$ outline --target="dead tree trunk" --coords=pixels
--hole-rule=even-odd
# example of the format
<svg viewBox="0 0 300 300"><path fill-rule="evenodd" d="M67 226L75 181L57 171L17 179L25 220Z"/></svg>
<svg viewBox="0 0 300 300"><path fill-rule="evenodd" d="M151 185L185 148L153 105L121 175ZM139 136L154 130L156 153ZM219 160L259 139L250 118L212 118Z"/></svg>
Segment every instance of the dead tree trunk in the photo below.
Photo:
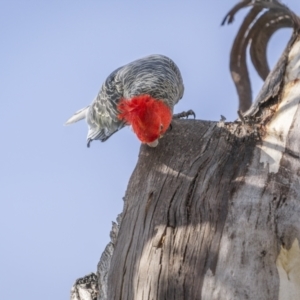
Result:
<svg viewBox="0 0 300 300"><path fill-rule="evenodd" d="M268 77L262 90L253 106L240 120L232 123L185 120L174 121L172 128L156 148L141 146L138 163L131 177L124 200L124 208L119 226L114 225L111 241L98 264L99 290L98 299L119 300L181 299L224 300L239 300L248 299L281 300L300 299L300 177L300 37L296 30L280 60Z"/></svg>
<svg viewBox="0 0 300 300"><path fill-rule="evenodd" d="M109 272L108 299L278 299L279 287L287 285L290 292L295 287L296 298L283 297L279 299L299 299L300 291L300 278L295 277L300 271L300 255L298 244L300 229L299 140L298 136L300 116L299 96L289 105L293 112L289 119L286 138L270 128L265 135L275 134L274 138L282 143L266 141L259 142L255 134L245 135L238 132L244 130L234 123L221 128L214 122L188 121L176 122L172 131L155 150L144 145L141 150L138 164L131 178L126 196L123 217ZM274 120L274 126L287 126L284 116L287 103L282 104L280 112L282 120ZM296 256L280 251L280 247L290 249L293 243ZM293 265L294 259L298 259L298 265Z"/></svg>

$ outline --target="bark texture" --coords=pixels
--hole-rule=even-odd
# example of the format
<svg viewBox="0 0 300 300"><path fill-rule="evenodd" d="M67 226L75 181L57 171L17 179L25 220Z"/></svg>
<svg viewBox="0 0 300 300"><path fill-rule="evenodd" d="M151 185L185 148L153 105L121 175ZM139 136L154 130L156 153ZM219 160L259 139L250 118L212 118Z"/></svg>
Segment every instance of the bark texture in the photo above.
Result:
<svg viewBox="0 0 300 300"><path fill-rule="evenodd" d="M254 135L238 137L214 122L188 121L175 121L171 132L163 139L158 147L154 149L142 145L138 163L130 181L125 199L126 206L123 212L123 217L110 269L109 282L108 299L200 299L203 288L207 283L206 273L210 278L215 277L222 238L224 234L225 226L231 228L226 222L230 208L234 204L230 200L243 183L239 178L245 178L257 139ZM229 239L235 239L233 235Z"/></svg>

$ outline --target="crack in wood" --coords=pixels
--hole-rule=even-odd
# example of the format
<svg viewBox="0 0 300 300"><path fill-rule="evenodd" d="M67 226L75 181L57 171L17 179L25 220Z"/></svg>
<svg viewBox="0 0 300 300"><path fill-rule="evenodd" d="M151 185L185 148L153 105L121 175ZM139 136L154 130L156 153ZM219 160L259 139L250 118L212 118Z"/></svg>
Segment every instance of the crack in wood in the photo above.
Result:
<svg viewBox="0 0 300 300"><path fill-rule="evenodd" d="M145 227L145 223L146 221L149 208L150 205L153 199L153 195L154 193L152 190L149 194L148 199L145 206L144 216L144 220L143 225L144 223L144 229Z"/></svg>

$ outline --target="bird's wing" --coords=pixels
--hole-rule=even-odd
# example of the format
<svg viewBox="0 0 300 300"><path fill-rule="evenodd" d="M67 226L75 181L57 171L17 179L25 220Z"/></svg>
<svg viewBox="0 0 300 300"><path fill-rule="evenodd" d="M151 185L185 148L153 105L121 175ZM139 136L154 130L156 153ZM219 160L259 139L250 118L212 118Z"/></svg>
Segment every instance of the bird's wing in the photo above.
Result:
<svg viewBox="0 0 300 300"><path fill-rule="evenodd" d="M124 122L118 119L118 114L117 105L120 100L123 96L122 82L118 81L116 76L120 68L110 74L102 86L99 93L91 105L88 112L87 117L87 121L89 126L89 130L87 139L90 140L98 139L104 141L110 137L111 135L125 126Z"/></svg>

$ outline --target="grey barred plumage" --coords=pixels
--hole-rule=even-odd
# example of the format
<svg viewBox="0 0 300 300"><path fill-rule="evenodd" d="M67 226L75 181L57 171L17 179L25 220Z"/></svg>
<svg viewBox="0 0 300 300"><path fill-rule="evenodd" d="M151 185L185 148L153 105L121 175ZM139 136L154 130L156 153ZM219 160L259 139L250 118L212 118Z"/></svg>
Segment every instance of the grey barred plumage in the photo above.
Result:
<svg viewBox="0 0 300 300"><path fill-rule="evenodd" d="M66 125L71 124L86 117L89 128L87 140L89 146L90 141L98 139L102 141L106 140L114 133L122 128L126 125L122 120L118 119L118 113L117 105L121 99L129 99L135 96L147 94L158 100L162 100L170 109L173 113L173 106L183 97L184 87L182 77L179 69L171 59L162 55L151 55L132 62L117 69L109 75L103 84L97 96L93 101L91 105L75 113L66 123Z"/></svg>

